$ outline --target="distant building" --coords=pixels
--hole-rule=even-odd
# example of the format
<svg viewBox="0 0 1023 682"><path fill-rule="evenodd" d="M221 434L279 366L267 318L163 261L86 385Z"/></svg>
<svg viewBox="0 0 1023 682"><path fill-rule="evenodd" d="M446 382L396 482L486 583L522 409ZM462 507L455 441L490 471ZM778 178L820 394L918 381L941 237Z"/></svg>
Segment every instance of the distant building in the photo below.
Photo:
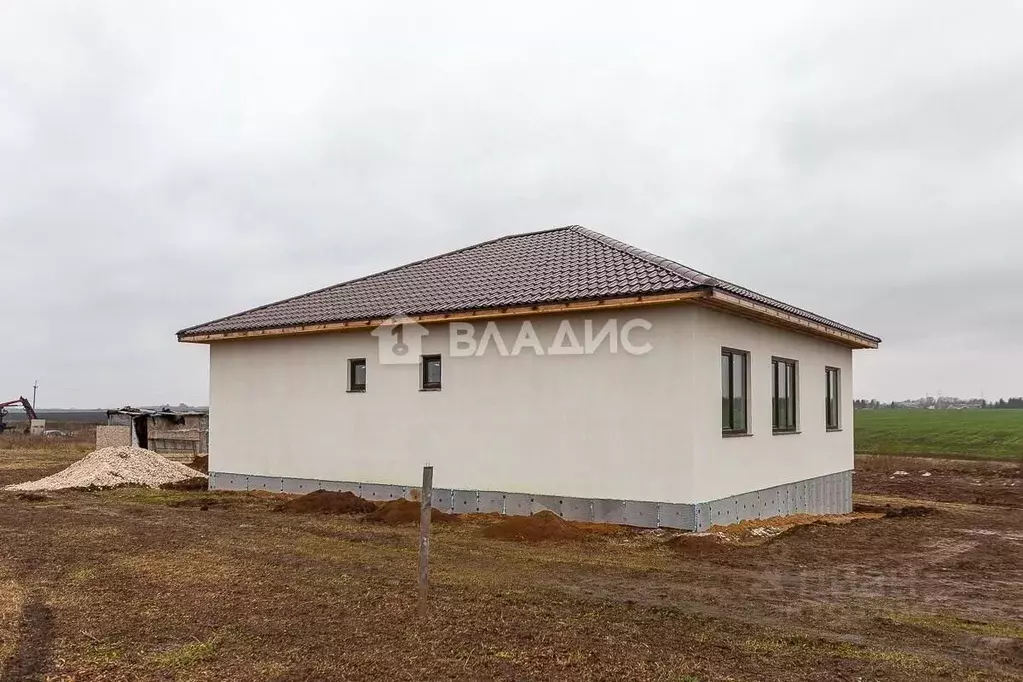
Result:
<svg viewBox="0 0 1023 682"><path fill-rule="evenodd" d="M131 445L148 449L175 459L189 460L198 455L205 455L209 448L209 412L190 409L177 410L166 408L157 410L127 407L107 411L107 425L97 427L97 447L103 447Z"/></svg>

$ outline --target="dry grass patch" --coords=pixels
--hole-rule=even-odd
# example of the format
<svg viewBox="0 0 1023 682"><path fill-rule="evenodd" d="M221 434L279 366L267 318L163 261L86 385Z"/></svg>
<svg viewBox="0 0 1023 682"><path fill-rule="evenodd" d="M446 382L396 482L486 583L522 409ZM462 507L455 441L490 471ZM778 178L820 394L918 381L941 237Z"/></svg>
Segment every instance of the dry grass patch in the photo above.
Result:
<svg viewBox="0 0 1023 682"><path fill-rule="evenodd" d="M204 589L213 584L227 585L244 577L244 569L225 555L208 549L190 548L158 552L118 555L111 560L110 565L112 572L129 571L134 575L149 581L153 581L180 589Z"/></svg>
<svg viewBox="0 0 1023 682"><path fill-rule="evenodd" d="M969 620L949 615L925 614L910 614L893 612L883 615L884 619L897 623L942 632L964 632L977 635L1023 640L1023 624L1017 623L992 623L974 620Z"/></svg>
<svg viewBox="0 0 1023 682"><path fill-rule="evenodd" d="M16 652L19 641L18 635L25 592L17 582L11 579L0 576L0 663L10 658Z"/></svg>
<svg viewBox="0 0 1023 682"><path fill-rule="evenodd" d="M213 661L217 657L219 642L219 638L213 636L205 640L198 640L177 647L167 651L156 654L151 657L152 662L162 668L178 670L187 669L202 663Z"/></svg>

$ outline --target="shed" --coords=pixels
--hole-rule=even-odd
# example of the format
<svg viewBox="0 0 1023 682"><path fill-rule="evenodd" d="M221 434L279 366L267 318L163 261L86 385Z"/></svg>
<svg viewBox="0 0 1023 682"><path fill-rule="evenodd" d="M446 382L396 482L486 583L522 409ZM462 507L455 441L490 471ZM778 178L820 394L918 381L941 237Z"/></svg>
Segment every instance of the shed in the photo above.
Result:
<svg viewBox="0 0 1023 682"><path fill-rule="evenodd" d="M97 427L97 447L106 447L116 445L132 445L148 449L173 459L190 460L197 456L207 454L209 447L209 415L208 411L191 409L175 410L168 407L158 409L125 407L107 411L107 426Z"/></svg>

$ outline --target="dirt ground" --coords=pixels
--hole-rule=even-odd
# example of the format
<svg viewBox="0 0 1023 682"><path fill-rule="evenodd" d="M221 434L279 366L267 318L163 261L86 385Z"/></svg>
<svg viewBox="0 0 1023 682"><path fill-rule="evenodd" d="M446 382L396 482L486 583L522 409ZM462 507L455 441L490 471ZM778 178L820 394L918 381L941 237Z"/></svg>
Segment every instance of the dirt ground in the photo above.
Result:
<svg viewBox="0 0 1023 682"><path fill-rule="evenodd" d="M0 680L589 680L960 680L1023 680L1023 489L995 484L1010 473L968 468L890 478L904 463L866 460L856 475L857 503L883 508L928 507L927 514L800 526L757 546L732 546L704 536L654 532L583 533L582 540L531 543L485 538L483 530L498 520L487 517L437 525L433 533L430 614L425 623L416 619L416 527L370 523L353 516L273 513L282 500L276 495L135 489L49 494L31 499L0 491ZM6 449L0 440L0 485L51 474L85 453L75 446ZM998 505L973 503L977 488L997 490Z"/></svg>
<svg viewBox="0 0 1023 682"><path fill-rule="evenodd" d="M963 502L972 504L1023 507L1023 477L1020 463L936 459L915 457L859 456L854 485L857 492L910 497L936 501Z"/></svg>

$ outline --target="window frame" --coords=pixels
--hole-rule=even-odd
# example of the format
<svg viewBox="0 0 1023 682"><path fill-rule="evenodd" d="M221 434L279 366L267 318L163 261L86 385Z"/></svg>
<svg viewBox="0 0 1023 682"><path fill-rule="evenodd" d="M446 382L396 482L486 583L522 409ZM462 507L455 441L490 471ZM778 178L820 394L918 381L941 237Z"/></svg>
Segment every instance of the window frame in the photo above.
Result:
<svg viewBox="0 0 1023 682"><path fill-rule="evenodd" d="M728 367L729 372L727 389L729 406L733 404L735 399L734 395L735 379L734 374L735 366L734 357L739 356L743 358L742 393L744 423L741 428L735 426L735 410L729 409L729 425L724 424L724 412L722 412L722 420L721 429L722 437L751 435L749 406L750 402L749 390L750 380L750 352L734 348L722 347L720 353L721 358L729 358ZM723 381L721 395L722 401L727 400L724 394L725 388Z"/></svg>
<svg viewBox="0 0 1023 682"><path fill-rule="evenodd" d="M443 382L443 363L441 354L426 354L421 355L420 368L420 391L441 391ZM437 363L440 375L440 379L435 382L428 380L428 366L435 361Z"/></svg>
<svg viewBox="0 0 1023 682"><path fill-rule="evenodd" d="M350 358L348 361L348 392L353 393L365 393L367 389L367 378L368 372L367 367L366 358ZM356 383L356 368L360 366L363 368L363 381L361 386Z"/></svg>
<svg viewBox="0 0 1023 682"><path fill-rule="evenodd" d="M825 422L826 430L830 432L842 431L842 426L841 393L842 389L841 378L841 369L836 367L825 366ZM834 400L834 422L831 421L832 414L831 405L831 400ZM834 376L834 387L832 387L832 376ZM834 393L832 396L832 388L834 388Z"/></svg>
<svg viewBox="0 0 1023 682"><path fill-rule="evenodd" d="M799 364L797 360L774 356L772 360L772 432L776 435L799 433L800 416L799 411ZM792 407L792 423L788 423L788 411L786 409L785 420L779 419L780 413L779 388L779 366L791 368L791 382L787 381L790 377L786 371L786 392Z"/></svg>

